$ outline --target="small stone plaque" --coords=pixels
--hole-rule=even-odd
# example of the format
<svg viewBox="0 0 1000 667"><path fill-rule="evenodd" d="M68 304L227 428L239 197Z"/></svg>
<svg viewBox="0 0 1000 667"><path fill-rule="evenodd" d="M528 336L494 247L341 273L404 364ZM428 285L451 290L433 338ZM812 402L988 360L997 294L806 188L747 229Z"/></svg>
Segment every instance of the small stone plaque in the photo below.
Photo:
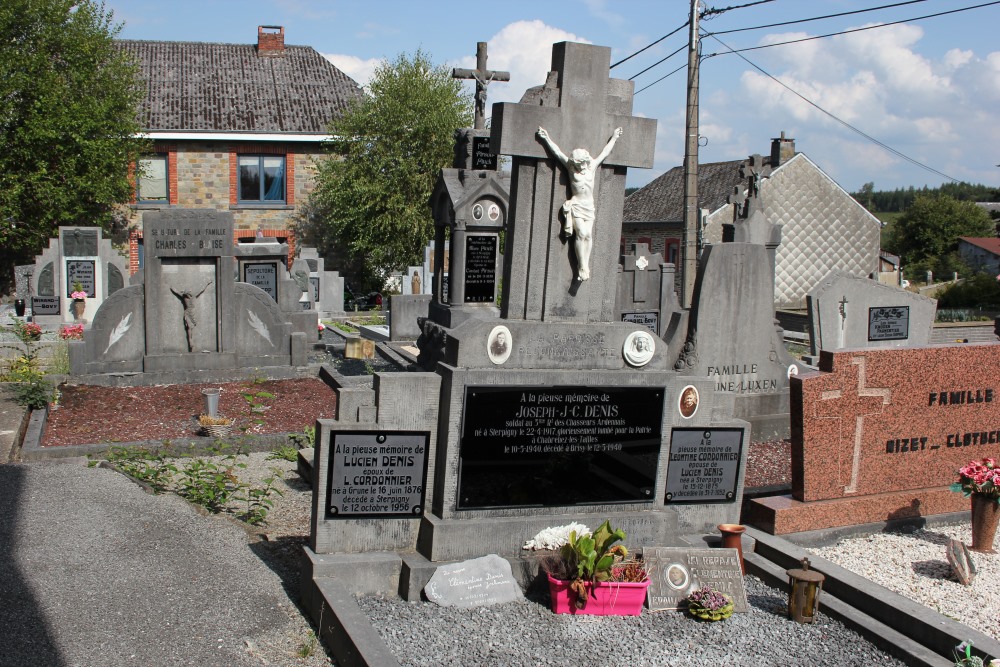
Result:
<svg viewBox="0 0 1000 667"><path fill-rule="evenodd" d="M652 501L659 455L664 389L640 387L466 387L459 466L458 509L502 507L560 506Z"/></svg>
<svg viewBox="0 0 1000 667"><path fill-rule="evenodd" d="M331 432L328 484L327 518L389 517L420 517L423 509L426 468L426 453L429 442L429 432L339 432Z"/></svg>
<svg viewBox="0 0 1000 667"><path fill-rule="evenodd" d="M33 315L61 315L61 299L58 297L44 296L37 296L31 298L31 309Z"/></svg>
<svg viewBox="0 0 1000 667"><path fill-rule="evenodd" d="M497 235L467 235L466 240L466 256L464 302L469 303L478 303L493 302L495 297L496 281Z"/></svg>
<svg viewBox="0 0 1000 667"><path fill-rule="evenodd" d="M909 306L898 306L896 307L869 307L869 314L868 341L905 340L909 337Z"/></svg>
<svg viewBox="0 0 1000 667"><path fill-rule="evenodd" d="M472 166L473 170L497 170L497 155L490 152L490 137L473 137Z"/></svg>
<svg viewBox="0 0 1000 667"><path fill-rule="evenodd" d="M654 335L658 335L658 313L654 312L636 312L632 313L622 313L622 321L640 325L647 327Z"/></svg>
<svg viewBox="0 0 1000 667"><path fill-rule="evenodd" d="M706 503L735 502L742 451L743 429L673 428L671 436L665 503L689 502Z"/></svg>
<svg viewBox="0 0 1000 667"><path fill-rule="evenodd" d="M75 229L65 230L62 236L62 253L64 257L90 257L98 255L98 233L96 229Z"/></svg>
<svg viewBox="0 0 1000 667"><path fill-rule="evenodd" d="M315 302L319 302L320 296L320 278L312 275L309 279L309 283L311 287L312 300Z"/></svg>
<svg viewBox="0 0 1000 667"><path fill-rule="evenodd" d="M208 210L151 211L144 216L144 248L149 257L216 257L233 255L233 220L231 215L223 215L224 212Z"/></svg>
<svg viewBox="0 0 1000 667"><path fill-rule="evenodd" d="M524 596L522 590L513 576L510 563L497 555L493 554L459 563L439 566L424 589L427 599L443 607L469 608L493 605L522 600Z"/></svg>
<svg viewBox="0 0 1000 667"><path fill-rule="evenodd" d="M643 557L647 570L652 573L647 595L648 606L651 611L683 609L685 598L699 588L707 586L729 595L733 600L735 612L747 612L748 608L743 576L740 567L738 550L732 548L694 549L667 547L643 547Z"/></svg>
<svg viewBox="0 0 1000 667"><path fill-rule="evenodd" d="M243 281L264 290L273 300L277 301L277 264L274 262L265 262L261 263L249 263L244 265L244 272Z"/></svg>
<svg viewBox="0 0 1000 667"><path fill-rule="evenodd" d="M96 298L96 282L95 278L96 262L93 260L67 260L65 263L67 280L66 285L66 297L70 298L71 293L74 291L73 287L74 283L79 282L88 298Z"/></svg>
<svg viewBox="0 0 1000 667"><path fill-rule="evenodd" d="M948 541L946 553L947 560L960 584L968 586L972 584L977 573L977 569L966 545L959 540L953 538Z"/></svg>

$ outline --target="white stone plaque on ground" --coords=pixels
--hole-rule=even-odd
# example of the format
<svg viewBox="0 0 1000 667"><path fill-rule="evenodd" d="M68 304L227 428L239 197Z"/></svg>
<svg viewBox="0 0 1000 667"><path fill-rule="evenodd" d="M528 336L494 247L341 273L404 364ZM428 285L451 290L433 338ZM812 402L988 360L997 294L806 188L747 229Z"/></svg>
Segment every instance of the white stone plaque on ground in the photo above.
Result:
<svg viewBox="0 0 1000 667"><path fill-rule="evenodd" d="M469 608L499 604L522 600L524 596L520 587L513 577L510 563L496 554L486 556L457 563L439 566L424 589L427 598L438 605L448 607Z"/></svg>
<svg viewBox="0 0 1000 667"><path fill-rule="evenodd" d="M745 612L749 609L737 550L729 548L695 549L667 547L644 547L643 556L647 570L652 573L647 599L650 611L683 609L685 598L700 587L708 586L726 594L733 599L735 612Z"/></svg>

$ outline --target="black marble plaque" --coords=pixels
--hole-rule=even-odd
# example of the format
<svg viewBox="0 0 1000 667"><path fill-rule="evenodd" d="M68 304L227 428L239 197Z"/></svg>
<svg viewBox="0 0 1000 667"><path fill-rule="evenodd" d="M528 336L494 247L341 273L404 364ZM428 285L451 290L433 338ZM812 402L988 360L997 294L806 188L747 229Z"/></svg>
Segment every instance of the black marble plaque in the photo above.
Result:
<svg viewBox="0 0 1000 667"><path fill-rule="evenodd" d="M250 263L244 264L243 271L243 281L264 290L273 300L277 301L277 263L273 262L264 262L260 263Z"/></svg>
<svg viewBox="0 0 1000 667"><path fill-rule="evenodd" d="M904 340L908 339L909 306L901 306L897 307L869 307L869 329L868 341Z"/></svg>
<svg viewBox="0 0 1000 667"><path fill-rule="evenodd" d="M490 152L490 137L473 137L472 166L473 170L497 170L497 155Z"/></svg>
<svg viewBox="0 0 1000 667"><path fill-rule="evenodd" d="M612 387L528 387L467 387L464 405L459 470L458 509L652 502L660 443L664 390L660 388Z"/></svg>
<svg viewBox="0 0 1000 667"><path fill-rule="evenodd" d="M667 503L693 502L698 503L735 502L739 475L742 450L743 430L732 428L707 429L703 428L672 428L665 499Z"/></svg>
<svg viewBox="0 0 1000 667"><path fill-rule="evenodd" d="M658 312L635 312L633 313L622 313L622 321L646 326L654 335L658 336Z"/></svg>
<svg viewBox="0 0 1000 667"><path fill-rule="evenodd" d="M72 229L65 230L62 236L62 253L64 257L92 257L98 255L98 234L96 229Z"/></svg>
<svg viewBox="0 0 1000 667"><path fill-rule="evenodd" d="M31 303L32 315L61 315L61 300L59 297L45 296L37 296L32 298Z"/></svg>
<svg viewBox="0 0 1000 667"><path fill-rule="evenodd" d="M496 282L497 247L498 237L494 235L470 235L466 236L465 279L464 302L469 303L480 303L493 302L495 298Z"/></svg>
<svg viewBox="0 0 1000 667"><path fill-rule="evenodd" d="M422 515L425 495L426 454L429 443L429 432L331 432L327 495L326 518L393 517L418 517Z"/></svg>
<svg viewBox="0 0 1000 667"><path fill-rule="evenodd" d="M66 297L70 298L71 293L74 291L73 287L74 283L79 282L88 298L92 298L96 297L96 285L95 276L96 264L94 260L67 260L65 263L67 280L66 285Z"/></svg>

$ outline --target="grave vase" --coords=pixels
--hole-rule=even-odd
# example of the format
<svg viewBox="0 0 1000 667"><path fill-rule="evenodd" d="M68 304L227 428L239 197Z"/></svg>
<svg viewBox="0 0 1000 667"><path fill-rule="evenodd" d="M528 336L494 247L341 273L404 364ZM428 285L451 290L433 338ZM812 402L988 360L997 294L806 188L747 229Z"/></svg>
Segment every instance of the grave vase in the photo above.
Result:
<svg viewBox="0 0 1000 667"><path fill-rule="evenodd" d="M86 305L85 299L74 299L71 304L71 312L75 321L82 321Z"/></svg>
<svg viewBox="0 0 1000 667"><path fill-rule="evenodd" d="M995 499L983 494L973 493L971 497L972 503L971 509L972 527L972 543L971 550L983 553L994 553L993 544L1000 518L1000 506Z"/></svg>

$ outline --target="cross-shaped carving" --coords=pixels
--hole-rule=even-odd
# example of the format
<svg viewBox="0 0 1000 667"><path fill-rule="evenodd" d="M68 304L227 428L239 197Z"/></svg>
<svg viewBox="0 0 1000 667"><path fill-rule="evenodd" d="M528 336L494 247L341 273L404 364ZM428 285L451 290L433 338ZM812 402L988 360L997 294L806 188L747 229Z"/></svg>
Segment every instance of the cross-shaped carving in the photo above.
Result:
<svg viewBox="0 0 1000 667"><path fill-rule="evenodd" d="M609 78L610 48L566 42L553 45L552 72L534 103L494 104L492 117L491 152L513 156L511 197L505 253L503 316L514 319L613 322L618 252L624 196L625 167L653 167L656 120L631 116L633 83ZM541 126L565 150L582 148L597 156L618 126L624 132L601 167L594 184L595 217L590 281L575 281L576 258L566 238L561 238L560 208L568 198L567 175L536 134ZM537 90L526 93L529 100Z"/></svg>
<svg viewBox="0 0 1000 667"><path fill-rule="evenodd" d="M474 79L476 83L474 129L485 129L485 114L487 95L487 86L494 81L500 81L504 82L510 80L510 73L505 71L494 71L487 69L487 42L477 42L477 62L475 70L456 68L452 68L452 77L460 79Z"/></svg>
<svg viewBox="0 0 1000 667"><path fill-rule="evenodd" d="M861 452L865 417L881 413L884 407L890 403L891 390L887 388L866 387L866 357L861 356L850 359L857 368L857 373L853 381L848 381L842 389L822 391L820 399L815 405L815 417L834 420L837 424L835 432L836 440L833 444L844 494L855 494L858 489ZM850 428L850 421L854 422L853 437L845 438L844 427ZM850 470L849 475L845 474L848 460Z"/></svg>

